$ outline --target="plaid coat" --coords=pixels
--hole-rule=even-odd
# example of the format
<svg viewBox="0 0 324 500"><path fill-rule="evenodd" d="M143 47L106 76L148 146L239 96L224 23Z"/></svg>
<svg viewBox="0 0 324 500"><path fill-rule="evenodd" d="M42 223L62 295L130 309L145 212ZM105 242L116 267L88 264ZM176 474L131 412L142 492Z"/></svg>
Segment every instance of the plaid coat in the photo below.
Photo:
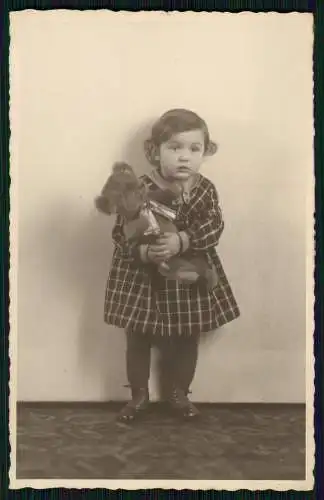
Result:
<svg viewBox="0 0 324 500"><path fill-rule="evenodd" d="M211 331L239 317L239 309L215 248L224 229L224 224L216 190L213 184L206 178L199 174L197 183L191 191L187 200L179 205L175 223L179 231L186 231L190 238L190 252L199 253L203 252L215 267L219 278L217 286L210 291L205 283L198 281L192 284L184 284L177 281L168 279L159 274L154 264L144 264L139 260L138 249L126 242L123 232L123 219L118 215L112 233L115 248L105 294L104 315L105 322L121 328L162 335L190 335ZM142 176L149 189L159 189L149 176Z"/></svg>

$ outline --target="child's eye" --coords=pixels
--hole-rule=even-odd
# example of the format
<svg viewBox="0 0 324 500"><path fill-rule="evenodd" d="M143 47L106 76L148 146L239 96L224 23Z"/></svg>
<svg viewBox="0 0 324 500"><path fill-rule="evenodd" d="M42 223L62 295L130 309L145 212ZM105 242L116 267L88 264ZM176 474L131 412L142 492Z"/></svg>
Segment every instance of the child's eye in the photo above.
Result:
<svg viewBox="0 0 324 500"><path fill-rule="evenodd" d="M179 148L180 150L180 146L177 144L170 144L169 146L169 150L170 149L174 151L178 150Z"/></svg>
<svg viewBox="0 0 324 500"><path fill-rule="evenodd" d="M191 151L194 152L199 152L201 151L201 147L197 145L195 145L191 147Z"/></svg>

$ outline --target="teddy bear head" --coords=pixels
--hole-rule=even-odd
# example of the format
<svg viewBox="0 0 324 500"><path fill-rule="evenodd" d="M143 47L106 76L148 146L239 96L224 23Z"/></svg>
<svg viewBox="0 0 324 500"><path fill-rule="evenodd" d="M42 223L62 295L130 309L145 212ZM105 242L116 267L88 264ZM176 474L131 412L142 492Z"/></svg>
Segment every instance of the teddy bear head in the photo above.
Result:
<svg viewBox="0 0 324 500"><path fill-rule="evenodd" d="M135 174L131 166L123 162L118 162L113 165L112 172L104 186L100 195L96 198L95 203L96 207L99 211L108 215L119 214L128 219L135 218L143 206L147 198L145 185Z"/></svg>

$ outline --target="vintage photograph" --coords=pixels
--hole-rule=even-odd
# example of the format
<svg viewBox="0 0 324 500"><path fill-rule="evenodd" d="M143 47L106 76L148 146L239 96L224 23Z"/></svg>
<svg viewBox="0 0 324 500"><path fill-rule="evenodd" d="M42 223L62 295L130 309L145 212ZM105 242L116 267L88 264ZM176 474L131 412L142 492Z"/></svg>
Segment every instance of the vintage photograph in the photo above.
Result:
<svg viewBox="0 0 324 500"><path fill-rule="evenodd" d="M235 14L179 12L25 11L10 14L10 433L11 453L10 488L54 487L266 489L312 489L314 459L313 406L314 391L313 330L314 281L313 20L311 14Z"/></svg>

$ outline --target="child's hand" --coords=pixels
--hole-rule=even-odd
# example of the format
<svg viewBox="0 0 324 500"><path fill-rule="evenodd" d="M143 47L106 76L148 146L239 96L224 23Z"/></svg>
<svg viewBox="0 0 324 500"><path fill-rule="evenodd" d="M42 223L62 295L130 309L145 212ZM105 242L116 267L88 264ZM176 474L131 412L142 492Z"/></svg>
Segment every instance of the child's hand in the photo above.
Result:
<svg viewBox="0 0 324 500"><path fill-rule="evenodd" d="M181 246L181 240L178 234L176 233L166 232L158 238L157 245L156 245L160 250L160 252L165 252L166 256L167 254L167 259L179 253Z"/></svg>
<svg viewBox="0 0 324 500"><path fill-rule="evenodd" d="M180 236L176 233L169 233L167 232L158 238L157 242L148 246L147 259L157 264L164 262L171 258L173 256L178 254L180 250L181 244Z"/></svg>
<svg viewBox="0 0 324 500"><path fill-rule="evenodd" d="M170 255L169 251L165 249L165 248L158 244L153 244L155 245L149 245L147 252L147 256L148 260L154 263L159 264L169 259L171 255Z"/></svg>

